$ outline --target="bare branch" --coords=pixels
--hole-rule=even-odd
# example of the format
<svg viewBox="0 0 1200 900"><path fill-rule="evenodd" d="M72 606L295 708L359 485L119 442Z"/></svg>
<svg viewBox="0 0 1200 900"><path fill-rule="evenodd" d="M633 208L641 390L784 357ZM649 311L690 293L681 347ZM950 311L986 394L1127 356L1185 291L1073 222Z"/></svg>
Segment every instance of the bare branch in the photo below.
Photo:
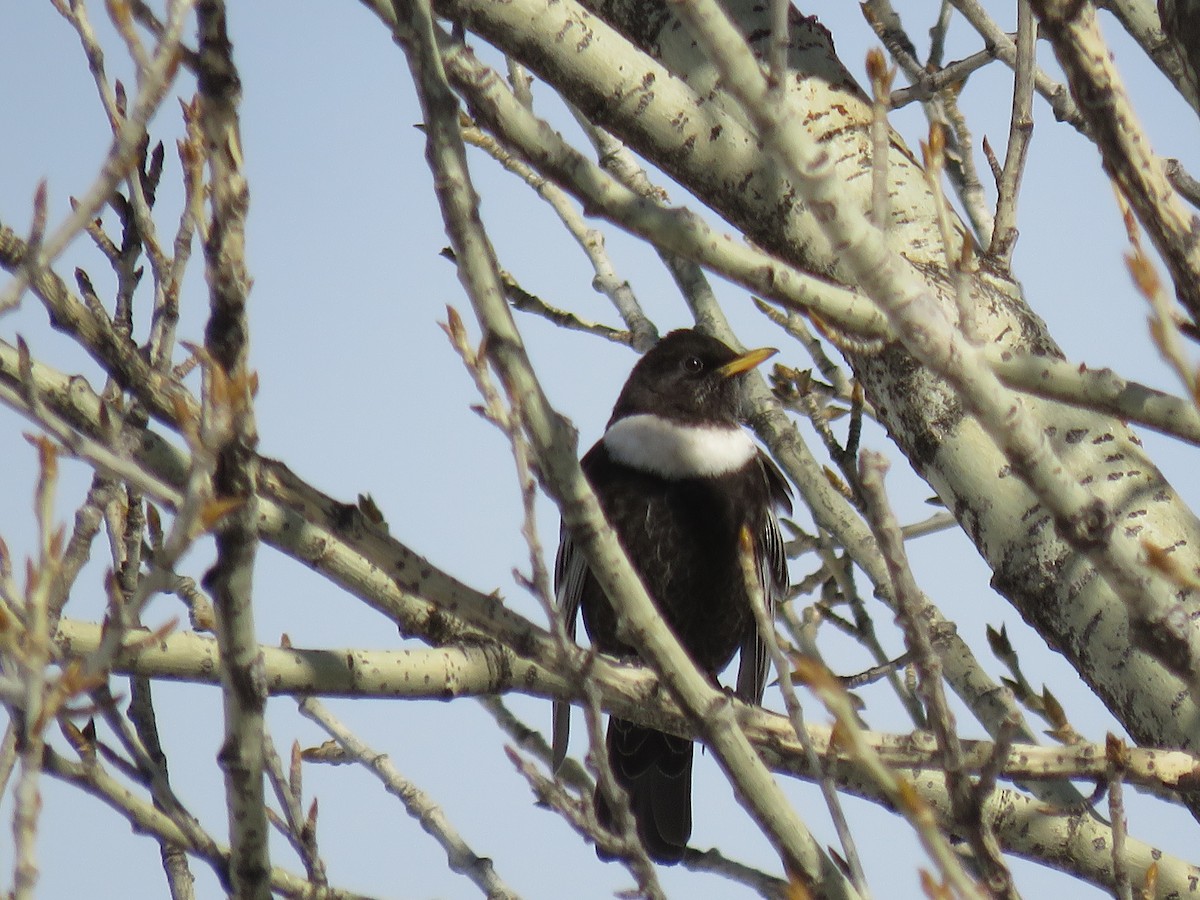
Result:
<svg viewBox="0 0 1200 900"><path fill-rule="evenodd" d="M257 543L256 460L254 454L257 436L252 404L256 381L248 366L249 331L246 310L249 281L245 260L245 223L249 193L242 170L242 149L237 112L241 89L228 35L224 0L198 0L198 71L200 126L206 141L212 215L205 244L206 273L210 292L210 314L205 336L206 351L213 363L206 369L205 430L212 432L206 443L217 459L213 476L214 504L225 504L231 510L216 529L217 559L202 583L213 594L223 679L225 736L219 759L224 772L231 841L231 880L237 896L265 900L270 896L268 834L264 794L264 720L266 695L254 627L252 580Z"/></svg>
<svg viewBox="0 0 1200 900"><path fill-rule="evenodd" d="M1165 261L1175 283L1176 294L1194 322L1200 320L1200 244L1194 238L1200 227L1200 218L1191 210L1187 209L1166 179L1163 162L1153 151L1152 146L1137 117L1098 24L1091 2L1076 7L1056 0L1031 0L1070 84L1072 93L1096 140L1105 171L1114 180Z"/></svg>
<svg viewBox="0 0 1200 900"><path fill-rule="evenodd" d="M1017 238L1016 209L1033 128L1032 103L1034 84L1036 26L1028 0L1018 0L1017 40L1011 122L1004 164L997 186L996 227L986 254L1005 268L1009 267Z"/></svg>
<svg viewBox="0 0 1200 900"><path fill-rule="evenodd" d="M489 899L506 900L518 897L495 872L492 861L475 853L459 834L430 796L399 773L387 757L371 749L325 709L318 701L308 698L299 703L300 713L320 726L357 762L377 777L388 791L402 802L406 810L444 849L451 869L469 878Z"/></svg>
<svg viewBox="0 0 1200 900"><path fill-rule="evenodd" d="M926 705L930 725L942 754L947 788L959 827L965 830L991 896L1016 898L1011 874L1003 863L995 837L982 815L982 805L963 769L963 754L955 717L949 707L943 686L941 664L932 636L919 614L925 602L910 568L899 527L888 503L883 481L888 466L882 455L864 451L861 462L861 481L871 520L892 577L906 643L919 676L919 689Z"/></svg>
<svg viewBox="0 0 1200 900"><path fill-rule="evenodd" d="M17 303L28 286L37 281L40 272L44 271L109 200L118 182L127 175L145 138L147 122L158 109L172 84L178 68L182 27L196 0L172 0L169 7L167 25L152 60L145 70L140 81L137 98L115 138L96 179L76 205L73 211L41 244L36 253L26 260L10 283L0 295L0 311L9 309Z"/></svg>

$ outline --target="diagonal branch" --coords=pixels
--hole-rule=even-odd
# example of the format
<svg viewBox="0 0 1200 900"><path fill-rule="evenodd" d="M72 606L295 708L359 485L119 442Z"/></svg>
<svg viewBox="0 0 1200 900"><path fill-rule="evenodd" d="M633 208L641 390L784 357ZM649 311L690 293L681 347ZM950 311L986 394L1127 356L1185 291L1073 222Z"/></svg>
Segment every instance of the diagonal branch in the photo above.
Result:
<svg viewBox="0 0 1200 900"><path fill-rule="evenodd" d="M1091 2L1064 2L1060 0L1030 0L1046 35L1052 44L1080 110L1096 140L1103 167L1130 203L1172 275L1178 297L1194 322L1200 321L1200 218L1187 207L1167 180L1164 161L1153 152L1151 143L1137 117L1098 24L1095 9Z"/></svg>

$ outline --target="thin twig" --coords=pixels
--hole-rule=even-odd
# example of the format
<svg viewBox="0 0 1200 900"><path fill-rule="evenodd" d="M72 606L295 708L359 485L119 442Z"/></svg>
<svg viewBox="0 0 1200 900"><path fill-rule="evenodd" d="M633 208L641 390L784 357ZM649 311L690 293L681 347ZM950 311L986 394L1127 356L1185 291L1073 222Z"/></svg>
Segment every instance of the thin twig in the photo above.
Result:
<svg viewBox="0 0 1200 900"><path fill-rule="evenodd" d="M867 54L867 69L872 89L871 154L872 189L871 218L877 228L887 229L891 220L888 179L888 162L891 134L887 118L888 108L888 97L896 70L888 67L881 52L873 49Z"/></svg>
<svg viewBox="0 0 1200 900"><path fill-rule="evenodd" d="M1008 141L1003 168L997 184L996 225L986 254L1005 269L1009 268L1017 237L1016 209L1034 125L1032 103L1034 84L1036 25L1028 0L1017 0L1017 33L1012 110Z"/></svg>
<svg viewBox="0 0 1200 900"><path fill-rule="evenodd" d="M851 881L861 897L865 900L870 896L860 858L833 781L813 746L805 721L803 709L792 682L790 665L780 646L773 616L767 606L754 555L752 539L748 530L743 528L740 536L739 559L743 579L758 632L778 677L778 682L789 719L811 767L818 775L817 780L841 845Z"/></svg>
<svg viewBox="0 0 1200 900"><path fill-rule="evenodd" d="M949 707L943 686L941 662L930 632L919 614L926 603L910 569L899 526L887 500L883 479L888 467L886 459L878 453L866 451L861 456L861 481L870 520L891 573L906 643L918 674L919 690L928 710L928 720L943 755L943 767L956 821L965 832L992 896L1016 898L1015 888L995 837L982 814L982 804L963 768L963 750L957 731L956 718Z"/></svg>
<svg viewBox="0 0 1200 900"><path fill-rule="evenodd" d="M387 791L399 799L408 813L445 851L449 868L467 877L488 897L497 900L515 900L518 895L510 889L495 871L492 861L475 853L453 826L442 811L426 793L399 773L386 755L376 752L359 739L320 703L311 697L299 702L300 713L317 724L356 762L378 778Z"/></svg>
<svg viewBox="0 0 1200 900"><path fill-rule="evenodd" d="M524 162L513 155L494 138L473 125L463 125L463 140L483 150L506 169L523 180L547 203L559 218L567 231L585 253L595 273L592 285L608 297L621 316L630 332L636 334L653 329L628 281L619 276L606 249L603 233L596 228L589 226L571 198L561 189L547 179L539 175Z"/></svg>
<svg viewBox="0 0 1200 900"><path fill-rule="evenodd" d="M72 212L26 261L0 296L0 312L15 306L37 272L45 270L60 255L75 236L93 219L104 204L108 202L117 183L125 177L136 158L146 134L147 123L160 106L172 84L178 68L180 39L183 27L196 0L171 0L166 27L152 60L145 70L139 83L138 96L114 139L98 176L76 205Z"/></svg>
<svg viewBox="0 0 1200 900"><path fill-rule="evenodd" d="M100 766L93 763L72 761L48 749L46 755L46 772L95 796L128 821L137 831L154 834L159 840L186 845L188 852L199 857L211 866L223 888L228 891L229 851L204 833L201 843L189 843L189 837L168 817L154 808L153 804L144 800ZM283 896L297 900L369 900L365 896L341 889L313 885L304 878L274 867L268 874L272 888Z"/></svg>
<svg viewBox="0 0 1200 900"><path fill-rule="evenodd" d="M315 884L324 885L328 883L325 864L321 858L317 847L316 826L317 803L314 798L307 815L302 811L302 758L298 743L292 742L290 774L284 773L281 760L268 733L264 741L265 770L284 815L282 819L269 810L272 820L300 857L304 865L309 880Z"/></svg>
<svg viewBox="0 0 1200 900"><path fill-rule="evenodd" d="M1112 825L1112 858L1114 889L1113 893L1117 900L1134 900L1126 846L1128 836L1127 832L1126 809L1124 801L1123 778L1124 760L1127 749L1122 741L1110 734L1106 742L1106 756L1109 763L1109 772L1106 782L1108 796L1109 818Z"/></svg>

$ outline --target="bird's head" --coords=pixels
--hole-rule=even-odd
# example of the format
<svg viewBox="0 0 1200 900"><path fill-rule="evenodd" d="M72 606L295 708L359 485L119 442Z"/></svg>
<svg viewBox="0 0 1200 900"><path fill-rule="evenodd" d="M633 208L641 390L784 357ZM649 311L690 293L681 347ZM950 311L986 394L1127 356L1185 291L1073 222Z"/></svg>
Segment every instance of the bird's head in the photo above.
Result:
<svg viewBox="0 0 1200 900"><path fill-rule="evenodd" d="M708 425L732 425L741 420L744 390L741 376L777 352L771 348L755 349L739 355L714 337L689 329L670 332L641 358L629 376L614 407L611 423L631 415L654 414L681 424Z"/></svg>

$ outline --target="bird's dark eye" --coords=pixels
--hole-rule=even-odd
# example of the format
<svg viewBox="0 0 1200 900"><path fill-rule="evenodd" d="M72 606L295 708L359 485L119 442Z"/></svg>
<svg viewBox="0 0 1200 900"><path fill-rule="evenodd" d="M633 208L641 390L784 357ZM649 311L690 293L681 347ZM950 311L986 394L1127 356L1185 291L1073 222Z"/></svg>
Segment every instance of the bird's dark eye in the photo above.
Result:
<svg viewBox="0 0 1200 900"><path fill-rule="evenodd" d="M704 369L704 363L700 358L693 356L689 356L683 360L682 365L685 372L692 374L696 374L700 372Z"/></svg>

